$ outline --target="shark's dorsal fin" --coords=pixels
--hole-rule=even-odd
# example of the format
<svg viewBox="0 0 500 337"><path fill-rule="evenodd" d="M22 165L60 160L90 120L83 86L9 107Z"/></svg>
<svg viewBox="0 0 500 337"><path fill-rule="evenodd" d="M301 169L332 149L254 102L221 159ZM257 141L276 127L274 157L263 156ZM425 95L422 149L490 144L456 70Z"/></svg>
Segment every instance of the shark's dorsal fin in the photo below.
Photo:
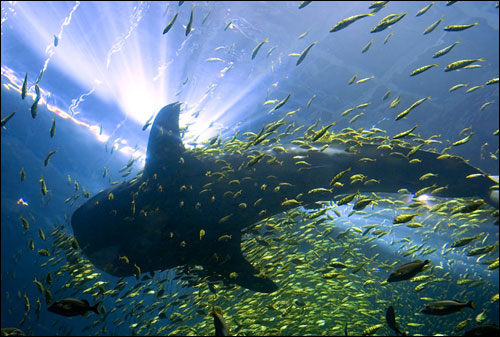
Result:
<svg viewBox="0 0 500 337"><path fill-rule="evenodd" d="M180 136L179 125L180 102L176 102L165 106L160 110L155 119L151 129L148 144L145 171L145 176L149 177L155 174L163 176L167 175L172 176L177 170L182 152L185 150Z"/></svg>

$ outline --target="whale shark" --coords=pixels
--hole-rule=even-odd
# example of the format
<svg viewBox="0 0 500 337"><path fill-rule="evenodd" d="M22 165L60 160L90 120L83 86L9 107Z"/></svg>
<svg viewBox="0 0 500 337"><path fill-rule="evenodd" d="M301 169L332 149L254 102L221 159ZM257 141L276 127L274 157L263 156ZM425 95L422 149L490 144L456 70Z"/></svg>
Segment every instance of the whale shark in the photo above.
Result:
<svg viewBox="0 0 500 337"><path fill-rule="evenodd" d="M180 102L164 106L156 116L149 135L146 162L142 175L99 192L76 209L71 217L71 224L82 251L96 267L112 275L120 277L136 275L138 267L143 273L169 269L180 266L201 268L208 274L223 280L257 292L270 293L278 289L278 285L246 259L241 250L241 234L263 219L298 206L313 208L316 202L355 193L372 192L395 192L403 187L412 193L427 187L440 188L441 197L478 197L488 200L490 188L495 182L482 171L458 156L439 157L439 153L407 148L395 142L390 146L355 142L325 147L318 136L306 146L271 146L258 144L262 133L251 142L235 141L223 151L213 146L210 151L188 148L183 144L179 128ZM362 174L373 180L374 184L349 183L348 175ZM423 181L419 177L431 171L434 176ZM265 132L271 135L280 124ZM330 185L335 175L339 179L337 184ZM342 172L347 176L341 179L337 176ZM474 180L464 178L474 174Z"/></svg>

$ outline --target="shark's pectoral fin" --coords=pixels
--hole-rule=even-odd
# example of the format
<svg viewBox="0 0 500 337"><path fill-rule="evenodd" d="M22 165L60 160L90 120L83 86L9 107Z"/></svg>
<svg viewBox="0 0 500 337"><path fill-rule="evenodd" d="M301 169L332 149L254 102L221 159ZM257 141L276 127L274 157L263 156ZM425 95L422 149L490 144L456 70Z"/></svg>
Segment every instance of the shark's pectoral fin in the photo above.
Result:
<svg viewBox="0 0 500 337"><path fill-rule="evenodd" d="M162 108L157 115L152 126L149 137L145 170L145 175L149 177L154 175L171 177L174 176L180 166L180 159L184 148L180 134L179 125L180 102L176 102L168 105Z"/></svg>
<svg viewBox="0 0 500 337"><path fill-rule="evenodd" d="M266 293L272 293L278 289L277 285L269 278L264 275L248 261L242 254L240 245L241 241L241 234L238 230L232 233L232 241L224 243L226 246L221 245L216 252L205 260L205 267L209 270L215 271L217 274L222 275L227 282L237 284L243 287L254 291Z"/></svg>
<svg viewBox="0 0 500 337"><path fill-rule="evenodd" d="M232 255L229 260L222 265L224 272L221 273L231 282L233 282L243 287L254 291L266 293L271 293L277 290L278 286L269 278L264 275L251 264L246 259L241 252Z"/></svg>

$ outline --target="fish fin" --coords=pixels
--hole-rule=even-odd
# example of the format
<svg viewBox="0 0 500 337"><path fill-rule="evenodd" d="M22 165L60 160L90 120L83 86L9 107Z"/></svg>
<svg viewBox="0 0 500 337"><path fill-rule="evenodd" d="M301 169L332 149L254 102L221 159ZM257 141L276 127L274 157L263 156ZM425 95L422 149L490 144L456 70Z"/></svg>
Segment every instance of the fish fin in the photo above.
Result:
<svg viewBox="0 0 500 337"><path fill-rule="evenodd" d="M98 308L99 306L102 302L97 302L94 306L90 307L91 310L97 314L101 314L100 313Z"/></svg>
<svg viewBox="0 0 500 337"><path fill-rule="evenodd" d="M240 245L241 241L241 234L239 231L232 233L232 241L227 243L231 246L227 249L218 251L219 258L218 261L211 260L207 269L215 270L218 273L224 276L226 280L232 283L235 283L243 287L254 291L266 293L272 293L278 289L277 285L269 278L261 275L255 267L246 260L241 251Z"/></svg>
<svg viewBox="0 0 500 337"><path fill-rule="evenodd" d="M160 110L155 119L149 136L145 172L145 176L151 176L156 173L159 175L168 170L168 175L173 176L179 166L179 161L184 148L180 134L179 126L180 102L175 102L164 107Z"/></svg>
<svg viewBox="0 0 500 337"><path fill-rule="evenodd" d="M254 291L266 293L272 293L278 289L277 285L269 278L265 276L261 276L256 268L247 261L240 251L238 255L234 256L232 260L237 263L232 264L232 272L237 272L237 277L233 279L235 283L243 287Z"/></svg>

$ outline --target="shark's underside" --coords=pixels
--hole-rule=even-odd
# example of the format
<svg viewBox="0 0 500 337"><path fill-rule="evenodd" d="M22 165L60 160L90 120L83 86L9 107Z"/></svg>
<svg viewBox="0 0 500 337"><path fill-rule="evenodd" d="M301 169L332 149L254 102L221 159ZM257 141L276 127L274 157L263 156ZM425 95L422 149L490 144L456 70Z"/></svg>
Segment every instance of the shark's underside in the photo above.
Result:
<svg viewBox="0 0 500 337"><path fill-rule="evenodd" d="M75 235L83 251L98 268L117 276L133 275L136 271L135 264L144 272L167 269L179 266L202 266L207 272L251 290L270 293L277 289L276 284L250 264L241 253L241 231L263 219L298 205L310 205L319 200L328 200L337 195L359 192L395 192L403 187L413 192L429 186L444 187L439 196L488 198L489 189L494 183L483 172L456 156L437 160L439 154L420 150L411 155L411 159L420 159L418 163L409 163L408 154L411 149L393 145L392 149L368 144L351 146L349 150L331 147L319 151L320 146L308 149L289 147L286 151L262 147L254 147L241 151L227 151L223 154L205 155L184 148L179 133L179 103L166 105L159 113L152 127L148 145L146 168L142 176L100 192L77 209L71 218ZM379 182L370 185L349 183L348 177L359 173ZM349 169L349 174L342 180L343 186L330 186L331 179L340 172ZM420 182L419 177L430 172L438 175L431 179ZM307 193L314 188L332 189L324 193ZM465 179L469 174L482 174L474 179ZM119 256L127 256L129 264Z"/></svg>

